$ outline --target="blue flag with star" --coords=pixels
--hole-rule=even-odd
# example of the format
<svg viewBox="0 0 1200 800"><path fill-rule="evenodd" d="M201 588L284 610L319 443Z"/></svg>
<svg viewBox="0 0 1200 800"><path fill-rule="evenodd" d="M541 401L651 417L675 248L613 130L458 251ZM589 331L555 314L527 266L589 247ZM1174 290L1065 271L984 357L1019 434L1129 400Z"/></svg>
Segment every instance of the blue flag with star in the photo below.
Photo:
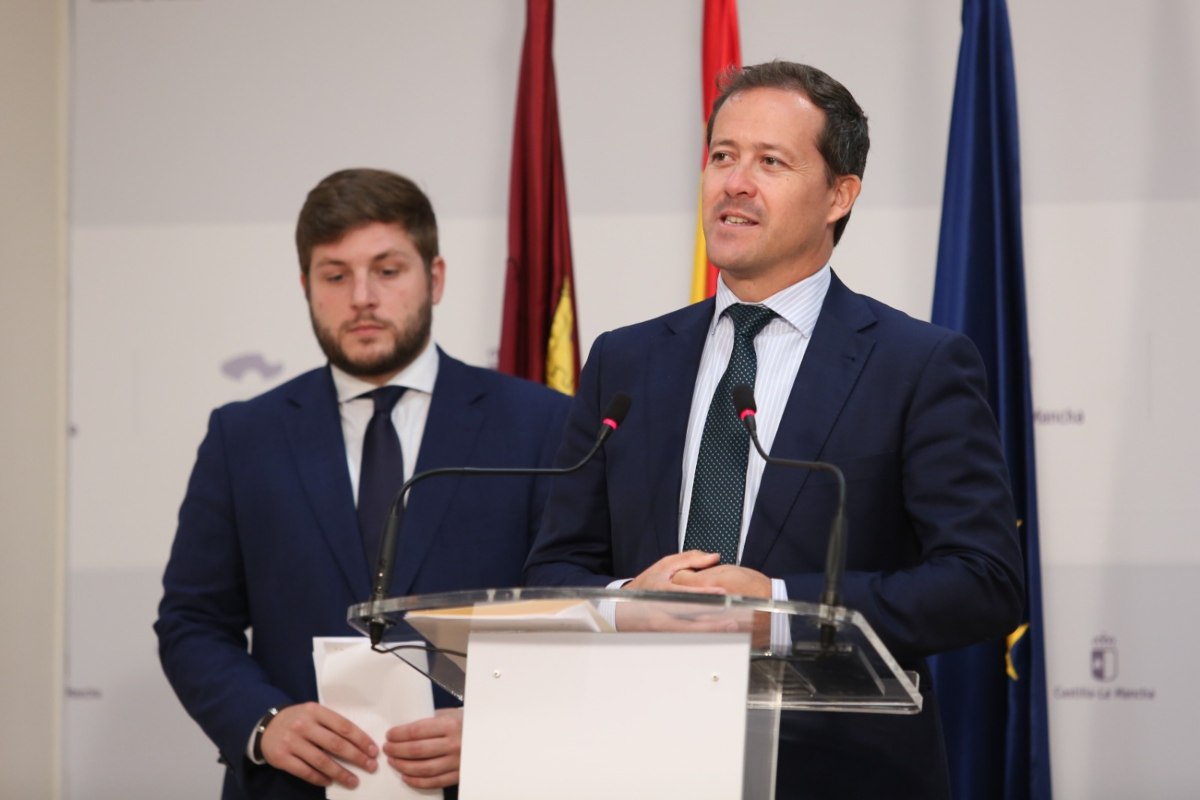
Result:
<svg viewBox="0 0 1200 800"><path fill-rule="evenodd" d="M967 334L980 350L987 368L990 402L997 418L1011 477L1026 571L1026 612L1023 625L1004 639L941 655L931 661L945 729L953 795L960 800L1041 800L1051 798L1050 769L1032 407L1023 258L1018 128L1013 56L1006 0L963 0L963 31L953 105L932 315L932 322Z"/></svg>

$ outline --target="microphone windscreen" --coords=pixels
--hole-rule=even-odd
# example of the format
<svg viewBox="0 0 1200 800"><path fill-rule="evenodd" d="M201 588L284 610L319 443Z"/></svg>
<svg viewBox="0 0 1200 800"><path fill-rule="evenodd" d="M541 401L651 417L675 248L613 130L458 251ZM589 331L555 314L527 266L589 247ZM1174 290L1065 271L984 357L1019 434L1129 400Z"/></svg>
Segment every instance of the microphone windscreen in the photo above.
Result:
<svg viewBox="0 0 1200 800"><path fill-rule="evenodd" d="M613 396L603 416L604 419L609 420L614 423L613 427L619 426L623 421L628 412L631 405L631 398L622 391Z"/></svg>
<svg viewBox="0 0 1200 800"><path fill-rule="evenodd" d="M756 412L756 405L752 389L747 384L738 384L732 388L732 397L736 412L740 418L748 411L754 413Z"/></svg>

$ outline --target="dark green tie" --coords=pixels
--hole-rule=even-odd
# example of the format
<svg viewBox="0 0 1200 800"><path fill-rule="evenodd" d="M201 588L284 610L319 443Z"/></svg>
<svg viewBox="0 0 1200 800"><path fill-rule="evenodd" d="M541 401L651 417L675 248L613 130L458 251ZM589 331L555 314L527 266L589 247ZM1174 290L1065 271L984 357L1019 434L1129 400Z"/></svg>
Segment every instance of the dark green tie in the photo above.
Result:
<svg viewBox="0 0 1200 800"><path fill-rule="evenodd" d="M733 405L732 388L740 383L754 387L757 367L754 338L776 314L764 306L733 304L723 312L732 319L735 327L734 342L728 365L716 388L706 418L694 476L684 548L721 553L721 563L736 564L741 525L749 447L749 436Z"/></svg>

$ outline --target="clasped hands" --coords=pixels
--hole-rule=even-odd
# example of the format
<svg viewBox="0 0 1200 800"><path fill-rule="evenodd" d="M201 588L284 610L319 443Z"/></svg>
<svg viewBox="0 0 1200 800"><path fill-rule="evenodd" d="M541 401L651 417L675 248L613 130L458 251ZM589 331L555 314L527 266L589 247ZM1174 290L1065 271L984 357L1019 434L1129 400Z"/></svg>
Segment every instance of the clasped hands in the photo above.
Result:
<svg viewBox="0 0 1200 800"><path fill-rule="evenodd" d="M719 564L719 554L690 550L661 558L622 588L658 591L679 591L712 594L732 594L750 597L770 598L772 594L771 581L767 576L755 570L731 564Z"/></svg>
<svg viewBox="0 0 1200 800"><path fill-rule="evenodd" d="M327 787L334 783L354 789L360 780L341 763L350 763L372 774L377 770L380 750L367 734L343 716L315 702L284 707L266 728L261 743L263 758L272 766L318 786ZM418 788L440 788L458 783L462 732L462 708L438 709L435 716L388 729L382 751L389 765L400 773L405 783Z"/></svg>
<svg viewBox="0 0 1200 800"><path fill-rule="evenodd" d="M629 589L772 598L771 578L755 570L731 564L720 564L720 554L691 550L663 557L621 588ZM769 614L722 608L707 611L704 605L656 602L652 603L618 603L614 611L616 627L623 631L684 632L732 632L742 630L751 631L754 642L769 641Z"/></svg>

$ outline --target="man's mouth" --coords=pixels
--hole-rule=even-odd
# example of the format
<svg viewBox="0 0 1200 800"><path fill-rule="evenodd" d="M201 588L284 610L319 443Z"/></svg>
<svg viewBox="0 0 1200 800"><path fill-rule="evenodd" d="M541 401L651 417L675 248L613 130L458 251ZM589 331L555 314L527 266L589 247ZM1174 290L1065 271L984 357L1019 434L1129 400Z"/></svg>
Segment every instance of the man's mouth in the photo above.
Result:
<svg viewBox="0 0 1200 800"><path fill-rule="evenodd" d="M745 226L758 224L755 221L743 216L732 214L728 214L721 217L721 221L725 224L736 226Z"/></svg>
<svg viewBox="0 0 1200 800"><path fill-rule="evenodd" d="M352 334L360 335L376 333L383 330L385 326L377 321L357 321L347 326L347 331Z"/></svg>

